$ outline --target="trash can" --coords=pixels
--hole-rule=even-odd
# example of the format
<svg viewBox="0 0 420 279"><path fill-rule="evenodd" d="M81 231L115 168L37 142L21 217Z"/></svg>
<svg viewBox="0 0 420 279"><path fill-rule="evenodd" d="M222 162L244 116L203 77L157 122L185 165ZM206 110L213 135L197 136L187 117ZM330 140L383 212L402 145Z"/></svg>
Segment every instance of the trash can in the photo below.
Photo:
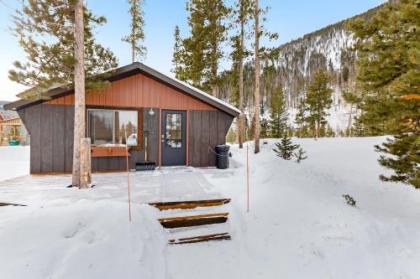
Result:
<svg viewBox="0 0 420 279"><path fill-rule="evenodd" d="M216 167L219 169L227 169L229 166L229 152L230 146L226 145L217 145L215 149L216 153Z"/></svg>

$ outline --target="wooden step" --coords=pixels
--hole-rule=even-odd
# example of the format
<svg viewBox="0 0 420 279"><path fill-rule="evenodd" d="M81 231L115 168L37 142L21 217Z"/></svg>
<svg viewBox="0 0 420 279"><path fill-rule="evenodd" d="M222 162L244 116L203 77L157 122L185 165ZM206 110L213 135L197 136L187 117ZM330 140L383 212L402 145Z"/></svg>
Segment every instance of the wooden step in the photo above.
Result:
<svg viewBox="0 0 420 279"><path fill-rule="evenodd" d="M166 228L174 228L187 227L204 225L213 224L224 223L227 221L229 213L213 213L209 214L193 215L187 216L171 217L158 219L162 226Z"/></svg>
<svg viewBox="0 0 420 279"><path fill-rule="evenodd" d="M148 204L157 208L162 211L164 210L179 209L193 209L199 207L207 207L218 206L223 205L228 203L232 200L231 199L225 198L221 199L199 200L184 201L170 202L160 202L150 203Z"/></svg>
<svg viewBox="0 0 420 279"><path fill-rule="evenodd" d="M199 236L182 238L176 239L171 239L167 242L172 245L177 244L184 244L202 242L219 240L230 240L231 236L227 233L220 233L218 234L212 234Z"/></svg>
<svg viewBox="0 0 420 279"><path fill-rule="evenodd" d="M0 206L27 206L23 204L9 203L0 202Z"/></svg>

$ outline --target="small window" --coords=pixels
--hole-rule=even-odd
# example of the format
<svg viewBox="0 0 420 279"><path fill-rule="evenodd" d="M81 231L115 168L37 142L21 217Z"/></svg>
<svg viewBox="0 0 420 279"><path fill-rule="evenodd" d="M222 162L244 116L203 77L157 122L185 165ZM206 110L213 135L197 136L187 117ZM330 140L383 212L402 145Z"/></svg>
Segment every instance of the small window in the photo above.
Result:
<svg viewBox="0 0 420 279"><path fill-rule="evenodd" d="M139 142L138 139L138 111L119 110L89 109L88 112L88 135L91 139L93 145L122 145L137 146Z"/></svg>

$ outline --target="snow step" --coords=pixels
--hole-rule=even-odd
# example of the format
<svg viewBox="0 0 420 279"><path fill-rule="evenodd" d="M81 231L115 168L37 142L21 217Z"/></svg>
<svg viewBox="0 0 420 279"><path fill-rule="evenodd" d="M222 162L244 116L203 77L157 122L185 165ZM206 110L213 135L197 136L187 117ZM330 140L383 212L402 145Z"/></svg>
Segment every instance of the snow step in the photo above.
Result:
<svg viewBox="0 0 420 279"><path fill-rule="evenodd" d="M221 240L230 240L231 236L227 233L220 233L218 234L212 234L190 237L175 239L171 239L167 242L170 244L184 244L202 242Z"/></svg>
<svg viewBox="0 0 420 279"><path fill-rule="evenodd" d="M148 204L157 208L162 211L164 210L179 209L193 209L199 207L207 207L218 206L223 205L228 203L232 200L228 198L224 198L222 199L200 200L183 201L171 202L160 202L150 203Z"/></svg>
<svg viewBox="0 0 420 279"><path fill-rule="evenodd" d="M158 220L164 228L175 228L186 227L206 225L211 224L215 224L224 223L227 221L229 213L225 212L223 213L214 213L197 215L185 216L174 217L162 218L158 219Z"/></svg>

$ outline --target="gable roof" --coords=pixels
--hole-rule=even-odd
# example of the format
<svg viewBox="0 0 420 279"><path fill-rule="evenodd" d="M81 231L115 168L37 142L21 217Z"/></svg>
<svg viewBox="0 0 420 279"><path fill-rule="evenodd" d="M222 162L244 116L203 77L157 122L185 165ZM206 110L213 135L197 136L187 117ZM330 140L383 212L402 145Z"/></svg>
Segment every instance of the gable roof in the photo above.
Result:
<svg viewBox="0 0 420 279"><path fill-rule="evenodd" d="M141 73L142 73L167 85L175 88L190 96L200 100L234 117L238 116L241 112L239 109L207 93L184 82L166 75L139 62L135 62L133 63L116 69L108 73L105 79L111 82ZM5 105L5 108L9 110L17 110L37 104L53 99L66 95L72 94L73 90L72 88L58 86L51 89L45 94L46 99L21 99L12 103Z"/></svg>

